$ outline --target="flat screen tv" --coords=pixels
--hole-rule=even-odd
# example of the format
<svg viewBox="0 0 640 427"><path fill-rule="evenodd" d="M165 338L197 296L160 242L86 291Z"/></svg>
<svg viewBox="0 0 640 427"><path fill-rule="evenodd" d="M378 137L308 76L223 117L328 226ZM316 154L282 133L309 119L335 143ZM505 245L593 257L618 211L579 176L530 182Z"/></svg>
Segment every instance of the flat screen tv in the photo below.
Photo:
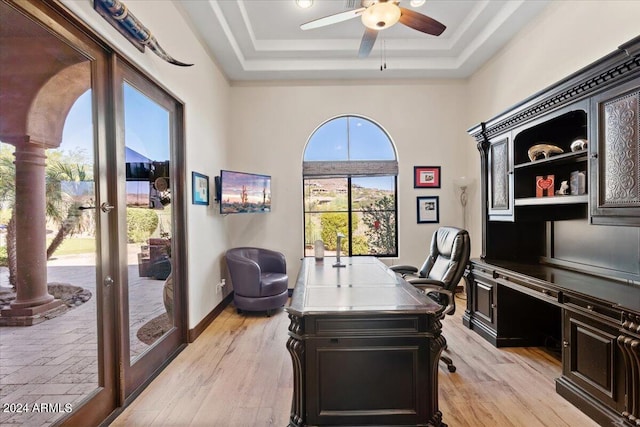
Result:
<svg viewBox="0 0 640 427"><path fill-rule="evenodd" d="M221 170L219 185L220 214L249 213L261 213L270 212L271 208L271 177L267 175L263 175L225 170Z"/></svg>

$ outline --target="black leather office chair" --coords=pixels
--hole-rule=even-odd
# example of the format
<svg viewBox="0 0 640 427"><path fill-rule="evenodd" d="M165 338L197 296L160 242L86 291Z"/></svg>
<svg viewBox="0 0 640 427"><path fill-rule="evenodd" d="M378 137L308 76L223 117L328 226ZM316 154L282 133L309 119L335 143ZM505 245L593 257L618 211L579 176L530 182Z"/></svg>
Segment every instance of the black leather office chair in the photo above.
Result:
<svg viewBox="0 0 640 427"><path fill-rule="evenodd" d="M470 254L470 237L466 230L453 227L440 227L434 234L431 241L429 255L420 269L405 265L394 266L390 268L400 275L411 284L420 289L437 302L445 307L442 313L442 317L455 313L455 300L454 295L455 289L462 278L468 263ZM453 363L452 359L446 356L441 356L440 359L445 362L450 372L455 372L456 368Z"/></svg>

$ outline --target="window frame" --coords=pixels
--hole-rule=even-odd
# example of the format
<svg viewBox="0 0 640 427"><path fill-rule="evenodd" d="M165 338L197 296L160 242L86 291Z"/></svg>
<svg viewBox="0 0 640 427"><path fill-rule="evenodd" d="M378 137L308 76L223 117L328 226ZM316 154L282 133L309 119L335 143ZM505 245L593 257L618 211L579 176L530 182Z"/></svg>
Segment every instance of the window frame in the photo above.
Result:
<svg viewBox="0 0 640 427"><path fill-rule="evenodd" d="M398 257L398 226L399 222L398 211L398 164L396 147L390 135L379 123L365 116L352 114L345 114L330 118L322 123L312 132L307 141L303 154L302 188L303 222L303 256L307 256L307 222L308 216L327 212L346 213L348 218L348 252L345 256L353 257L362 256L373 256L381 258L389 258ZM394 247L393 253L377 254L372 253L362 254L353 254L353 241L354 233L352 215L363 213L362 209L354 209L352 196L353 190L352 178L367 178L369 177L393 177L393 197L394 201L393 212L395 218ZM328 123L342 118L364 120L377 127L387 139L394 156L394 160L337 160L333 161L321 160L304 160L308 147L317 131ZM343 211L307 211L307 196L305 190L307 180L319 179L319 180L332 178L346 179L347 195L347 209ZM348 151L350 151L349 125L347 125L346 142ZM304 174L310 170L311 174Z"/></svg>

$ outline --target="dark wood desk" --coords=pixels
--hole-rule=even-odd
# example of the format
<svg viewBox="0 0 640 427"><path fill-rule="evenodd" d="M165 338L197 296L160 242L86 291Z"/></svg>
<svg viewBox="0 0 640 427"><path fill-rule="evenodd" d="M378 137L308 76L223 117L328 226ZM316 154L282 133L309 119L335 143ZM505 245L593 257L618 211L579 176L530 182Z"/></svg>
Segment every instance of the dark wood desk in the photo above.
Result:
<svg viewBox="0 0 640 427"><path fill-rule="evenodd" d="M446 426L438 409L438 360L446 341L441 334L440 314L443 308L396 275L375 257L354 257L341 260L347 265L342 268L331 267L336 258L326 258L322 262L309 257L303 260L290 306L286 308L290 319L288 348L293 362L294 386L290 427L333 425Z"/></svg>

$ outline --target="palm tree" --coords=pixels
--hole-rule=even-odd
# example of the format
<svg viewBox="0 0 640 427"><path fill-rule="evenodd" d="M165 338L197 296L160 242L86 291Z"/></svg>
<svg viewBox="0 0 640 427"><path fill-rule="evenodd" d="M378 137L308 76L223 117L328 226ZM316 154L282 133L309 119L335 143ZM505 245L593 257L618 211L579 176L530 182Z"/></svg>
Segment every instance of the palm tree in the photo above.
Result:
<svg viewBox="0 0 640 427"><path fill-rule="evenodd" d="M82 184L87 182L89 177L84 165L78 164L68 164L57 161L48 166L46 172L47 200L46 211L49 218L60 225L54 238L47 249L47 259L49 259L62 243L66 237L76 232L85 231L86 223L81 207L88 201Z"/></svg>
<svg viewBox="0 0 640 427"><path fill-rule="evenodd" d="M81 231L87 226L83 212L79 208L88 201L84 183L92 181L92 177L83 164L69 163L60 158L60 156L54 156L59 159L48 162L46 169L46 214L49 219L60 226L58 231L47 249L47 259L49 259L67 237L75 232ZM15 168L13 156L13 147L4 145L0 146L0 207L5 209L10 208L12 213L7 226L6 242L7 252L7 262L9 270L9 283L14 289L16 285L16 247L14 211L15 195Z"/></svg>

